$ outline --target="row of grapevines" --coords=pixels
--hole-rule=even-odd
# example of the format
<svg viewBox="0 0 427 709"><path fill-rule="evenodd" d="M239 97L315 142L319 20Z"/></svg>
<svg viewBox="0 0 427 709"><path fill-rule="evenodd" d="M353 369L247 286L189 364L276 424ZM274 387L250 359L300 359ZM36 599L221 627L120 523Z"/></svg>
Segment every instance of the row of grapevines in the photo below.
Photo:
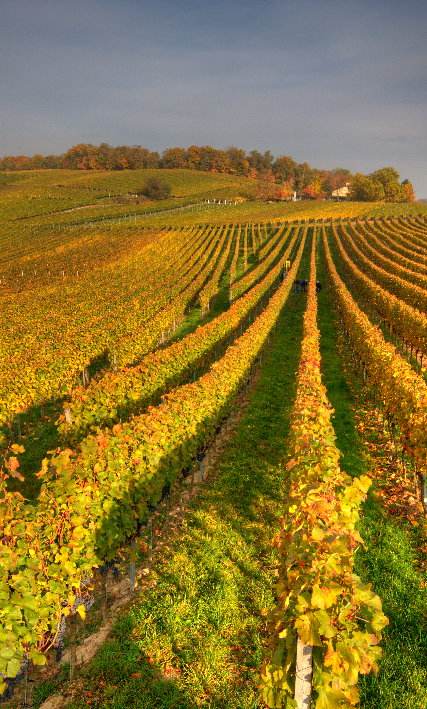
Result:
<svg viewBox="0 0 427 709"><path fill-rule="evenodd" d="M251 228L252 244L252 252L258 260L261 260L271 247L271 244L264 249L262 245L266 242L270 243L270 235L266 227L261 224L253 224L249 227ZM240 250L241 243L245 243L242 237L245 229L248 229L248 225L238 224L237 231L235 248L230 268L230 274L229 279L230 289L237 277L237 266ZM242 257L242 264L244 267L244 260Z"/></svg>
<svg viewBox="0 0 427 709"><path fill-rule="evenodd" d="M341 264L357 290L369 302L385 321L392 332L396 333L404 341L411 344L416 351L427 356L427 317L422 313L398 298L388 291L384 289L360 270L350 258L344 249L334 223L331 229L334 241L337 246Z"/></svg>
<svg viewBox="0 0 427 709"><path fill-rule="evenodd" d="M269 651L261 673L263 698L269 707L312 706L321 709L354 707L358 702L359 697L356 685L359 674L376 670L376 661L381 651L378 646L382 629L388 622L382 612L380 599L354 573L354 552L362 541L356 528L360 507L370 483L368 476L352 479L340 469L338 451L331 419L331 409L321 380L319 338L317 323L316 266L315 258L316 240L314 235L311 257L310 277L305 315L301 355L297 376L297 391L292 415L288 451L289 492L286 499L279 550L280 566L275 592L278 601L270 616L273 632L269 642ZM317 698L310 704L311 683ZM358 620L361 617L365 621L362 629Z"/></svg>
<svg viewBox="0 0 427 709"><path fill-rule="evenodd" d="M270 238L273 231L271 224L251 224L251 230L253 242L253 249L254 253L258 253L263 246Z"/></svg>
<svg viewBox="0 0 427 709"><path fill-rule="evenodd" d="M421 215L414 215L410 217L409 216L408 220L412 228L416 233L422 237L427 238L427 224L425 218L425 216Z"/></svg>
<svg viewBox="0 0 427 709"><path fill-rule="evenodd" d="M293 225L288 225L285 232L285 227L280 230L277 239L274 240L275 245L264 259L259 262L258 266L234 283L230 289L230 302L239 297L263 276L276 260L285 247L287 240L293 229Z"/></svg>
<svg viewBox="0 0 427 709"><path fill-rule="evenodd" d="M62 616L69 614L83 579L91 575L95 566L113 557L118 546L136 532L139 523L147 519L149 504L159 500L166 485L172 485L191 464L196 454L214 434L216 428L227 414L278 319L292 286L292 275L296 274L303 247L303 243L289 278L282 283L263 312L217 363L196 382L182 386L164 397L163 403L127 423L117 425L85 440L80 453L65 450L44 463L40 474L44 479L36 508L24 502L20 494L8 492L3 481L0 487L0 509L4 522L3 536L0 540L0 594L4 602L0 614L0 672L8 676L16 676L24 653L36 662L43 662L40 653L50 635L55 634Z"/></svg>
<svg viewBox="0 0 427 709"><path fill-rule="evenodd" d="M258 251L258 258L260 263L266 256L277 244L279 240L283 234L285 226L288 228L289 224L283 225L278 224L274 229L269 239L264 242Z"/></svg>
<svg viewBox="0 0 427 709"><path fill-rule="evenodd" d="M374 223L369 222L365 224L364 233L370 244L380 255L391 260L411 272L415 272L416 275L421 274L425 277L427 273L427 266L426 268L427 259L421 255L409 251L404 247L392 240L382 225L378 229Z"/></svg>
<svg viewBox="0 0 427 709"><path fill-rule="evenodd" d="M246 225L244 226L243 239L243 254L242 258L243 264L243 271L246 272L248 267L248 226Z"/></svg>
<svg viewBox="0 0 427 709"><path fill-rule="evenodd" d="M160 253L156 261L158 267L157 276L161 283L160 289L152 271L151 249L146 249L140 254L132 254L116 264L110 264L91 275L59 287L48 287L36 293L31 291L18 298L3 298L1 315L2 339L0 346L0 423L8 421L13 414L53 396L65 393L73 385L78 374L94 358L107 349L111 352L115 350L123 363L131 361L145 352L140 349L147 344L142 338L139 351L136 346L136 340L148 318L166 306L170 298L184 293L189 286L188 301L195 295L190 289L199 270L202 256L209 262L206 250L215 248L215 235L201 233L199 244L190 258L184 250L174 265L162 252L162 246L167 253L168 245L175 235L166 235L156 244ZM161 336L163 321L158 324L157 337ZM183 295L176 300L183 304ZM134 337L133 348L130 339L133 333ZM154 327L150 332L154 338Z"/></svg>
<svg viewBox="0 0 427 709"><path fill-rule="evenodd" d="M225 232L217 241L217 233L214 231L214 236L200 259L197 255L188 260L189 267L185 275L186 287L178 293L170 284L168 295L169 304L158 312L148 322L144 323L142 329L130 334L125 338L116 343L114 347L115 358L118 365L122 366L134 361L156 347L160 339L164 341L166 335L171 334L182 320L188 307L192 304L211 275L223 249L226 238Z"/></svg>
<svg viewBox="0 0 427 709"><path fill-rule="evenodd" d="M73 384L77 372L89 363L90 358L104 349L98 339L102 336L103 314L113 321L111 310L121 298L128 306L128 312L119 323L111 322L112 331L126 331L126 317L130 319L135 312L137 318L141 318L141 307L134 308L136 291L134 282L130 281L128 291L126 285L129 260L124 258L119 267L110 265L97 274L100 278L84 278L73 284L64 284L61 288L53 287L22 295L19 299L3 297L0 320L2 328L2 341L0 347L1 388L0 392L0 422L4 421L16 411L23 410L30 404L49 397L62 387L56 372ZM133 270L129 270L133 278L138 271L145 272L145 251L138 258L131 257ZM116 289L113 279L118 277L122 290L121 294L113 293ZM91 325L95 321L101 330L96 336ZM97 350L92 346L96 342ZM165 246L167 241L162 239Z"/></svg>
<svg viewBox="0 0 427 709"><path fill-rule="evenodd" d="M427 276L419 274L399 264L399 257L393 256L393 258L382 255L380 251L377 247L378 242L372 247L370 242L374 241L373 235L367 231L365 226L358 221L356 226L350 222L348 226L349 230L357 241L358 246L363 253L376 265L388 271L409 283L414 284L425 290L427 287ZM382 247L382 251L386 250Z"/></svg>
<svg viewBox="0 0 427 709"><path fill-rule="evenodd" d="M360 250L356 244L356 236L352 238L344 225L341 222L338 227L338 231L343 245L348 254L355 263L377 283L409 304L423 312L427 310L427 292L423 289L416 285L410 285L407 281L400 278L389 270L383 269L376 265Z"/></svg>
<svg viewBox="0 0 427 709"><path fill-rule="evenodd" d="M260 247L260 243L262 238L261 235L260 230L261 232L261 226L259 226L256 230L255 225L253 225L251 230L252 250L252 254L256 253Z"/></svg>
<svg viewBox="0 0 427 709"><path fill-rule="evenodd" d="M410 227L409 219L405 221L391 220L374 220L374 224L380 231L384 232L398 244L404 253L408 253L409 258L418 258L419 255L424 261L427 253L427 244L422 240L417 238L414 229Z"/></svg>
<svg viewBox="0 0 427 709"><path fill-rule="evenodd" d="M394 248L399 247L403 252L408 253L408 258L418 260L419 256L423 262L426 260L427 252L427 245L417 238L414 234L414 230L410 228L409 222L406 220L406 227L403 227L402 224L398 225L397 220L373 220L372 224L381 234L384 233L387 239L395 244Z"/></svg>
<svg viewBox="0 0 427 709"><path fill-rule="evenodd" d="M413 462L415 469L424 475L427 469L427 386L422 377L414 371L408 362L398 354L393 346L385 341L379 328L372 325L366 315L358 308L351 295L339 276L332 259L324 232L324 242L328 271L338 305L352 348L362 360L367 372L367 384L382 404L386 414L397 424L403 450Z"/></svg>
<svg viewBox="0 0 427 709"><path fill-rule="evenodd" d="M209 309L212 299L216 296L219 291L219 283L229 256L233 239L233 230L231 226L227 238L226 234L228 227L224 227L224 241L226 238L226 244L218 261L209 279L199 293L198 298L201 306L202 314L205 314Z"/></svg>
<svg viewBox="0 0 427 709"><path fill-rule="evenodd" d="M237 227L236 235L235 246L232 259L230 266L229 277L229 283L230 287L233 282L235 281L237 272L237 265L239 256L241 236L242 230L242 226L239 224Z"/></svg>
<svg viewBox="0 0 427 709"><path fill-rule="evenodd" d="M153 396L165 393L168 389L181 383L194 369L208 363L214 349L235 333L262 298L273 285L296 243L297 233L278 264L267 273L262 280L239 299L226 311L213 320L168 347L149 354L135 367L124 369L116 373L108 372L102 376L95 378L87 388L77 387L73 390L71 400L67 406L67 417L62 416L59 428L62 439L69 445L73 445L94 427L104 425L111 426L119 420L141 412L148 404ZM301 237L305 240L307 227Z"/></svg>

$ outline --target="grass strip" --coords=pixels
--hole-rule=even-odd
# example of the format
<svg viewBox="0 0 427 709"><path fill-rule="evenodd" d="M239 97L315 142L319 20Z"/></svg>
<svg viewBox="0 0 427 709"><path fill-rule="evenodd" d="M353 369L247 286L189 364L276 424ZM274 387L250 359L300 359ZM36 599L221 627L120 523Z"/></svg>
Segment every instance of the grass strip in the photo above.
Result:
<svg viewBox="0 0 427 709"><path fill-rule="evenodd" d="M375 498L374 492L369 492L359 529L367 547L357 552L355 569L363 581L372 583L373 589L382 599L384 612L391 622L384 630L382 644L383 652L378 676L370 675L361 679L360 686L361 709L427 709L427 647L426 618L427 598L425 574L419 569L418 548L419 538L409 523L389 516L384 508ZM343 367L342 353L339 348L339 337L332 302L325 287L319 295L319 325L321 332L322 373L329 399L335 411L333 420L338 446L342 453L341 466L349 475L356 476L369 472L376 462L356 429L356 415L366 415L370 407L351 392L361 388L356 379L352 377L346 364L349 360L349 354ZM318 278L325 285L326 273L321 259Z"/></svg>

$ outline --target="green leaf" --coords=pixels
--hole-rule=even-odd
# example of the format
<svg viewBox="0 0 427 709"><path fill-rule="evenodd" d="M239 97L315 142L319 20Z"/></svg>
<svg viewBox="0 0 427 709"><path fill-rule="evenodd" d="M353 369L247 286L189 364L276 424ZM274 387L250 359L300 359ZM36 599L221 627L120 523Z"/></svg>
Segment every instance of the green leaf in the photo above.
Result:
<svg viewBox="0 0 427 709"><path fill-rule="evenodd" d="M29 657L32 662L36 665L45 665L47 660L46 656L42 653L39 652L35 650L31 650L29 654Z"/></svg>
<svg viewBox="0 0 427 709"><path fill-rule="evenodd" d="M7 663L6 668L6 676L12 678L16 677L19 671L21 666L21 662L16 658L13 658Z"/></svg>

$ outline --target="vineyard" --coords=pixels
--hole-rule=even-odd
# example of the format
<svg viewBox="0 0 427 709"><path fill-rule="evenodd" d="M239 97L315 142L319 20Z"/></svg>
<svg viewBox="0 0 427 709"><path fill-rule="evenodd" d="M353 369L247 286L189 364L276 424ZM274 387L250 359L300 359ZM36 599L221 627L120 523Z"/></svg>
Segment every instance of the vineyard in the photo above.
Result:
<svg viewBox="0 0 427 709"><path fill-rule="evenodd" d="M418 204L297 203L269 204L239 202L246 178L168 170L173 196L164 203L135 203L132 196L149 170L83 174L61 169L6 175L0 195L0 322L0 512L0 703L12 707L169 707L341 709L427 709L426 543L427 476L427 209Z"/></svg>

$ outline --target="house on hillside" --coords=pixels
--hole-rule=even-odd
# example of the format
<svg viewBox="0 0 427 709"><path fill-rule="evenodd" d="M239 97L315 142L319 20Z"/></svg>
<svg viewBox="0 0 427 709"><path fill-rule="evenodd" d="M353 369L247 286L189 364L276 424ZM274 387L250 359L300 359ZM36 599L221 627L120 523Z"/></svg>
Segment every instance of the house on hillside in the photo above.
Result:
<svg viewBox="0 0 427 709"><path fill-rule="evenodd" d="M346 183L345 185L340 188L337 189L332 191L331 196L333 200L343 200L348 198L350 189L350 183Z"/></svg>

